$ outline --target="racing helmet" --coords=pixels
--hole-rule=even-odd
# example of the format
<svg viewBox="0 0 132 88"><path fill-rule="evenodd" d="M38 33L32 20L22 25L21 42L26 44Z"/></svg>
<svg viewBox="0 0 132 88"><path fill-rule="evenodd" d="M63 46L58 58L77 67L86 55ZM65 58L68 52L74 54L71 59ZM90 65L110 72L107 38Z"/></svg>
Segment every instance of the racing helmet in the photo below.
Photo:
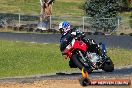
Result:
<svg viewBox="0 0 132 88"><path fill-rule="evenodd" d="M70 30L70 23L66 21L62 22L59 24L59 29L61 33L65 33Z"/></svg>

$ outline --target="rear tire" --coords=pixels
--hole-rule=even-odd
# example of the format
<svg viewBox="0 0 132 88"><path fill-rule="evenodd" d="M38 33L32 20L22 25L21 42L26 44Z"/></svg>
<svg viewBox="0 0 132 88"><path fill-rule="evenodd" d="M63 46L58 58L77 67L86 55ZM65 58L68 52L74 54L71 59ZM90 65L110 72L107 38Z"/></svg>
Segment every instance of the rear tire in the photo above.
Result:
<svg viewBox="0 0 132 88"><path fill-rule="evenodd" d="M107 72L113 72L114 70L114 65L111 59L109 57L108 59L104 64L102 70L103 70Z"/></svg>
<svg viewBox="0 0 132 88"><path fill-rule="evenodd" d="M93 70L92 69L90 65L88 67L84 66L84 64L78 59L80 59L78 55L77 54L73 54L72 59L73 62L81 71L83 67L84 69L84 70L88 72L89 74L92 73Z"/></svg>

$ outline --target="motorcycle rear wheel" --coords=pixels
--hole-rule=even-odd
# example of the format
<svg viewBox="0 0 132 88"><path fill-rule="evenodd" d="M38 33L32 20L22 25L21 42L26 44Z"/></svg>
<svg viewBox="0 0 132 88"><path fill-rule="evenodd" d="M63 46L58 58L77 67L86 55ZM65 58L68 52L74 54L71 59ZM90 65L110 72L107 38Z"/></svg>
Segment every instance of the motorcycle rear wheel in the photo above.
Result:
<svg viewBox="0 0 132 88"><path fill-rule="evenodd" d="M108 59L103 65L102 70L104 70L106 72L113 72L114 70L114 65L111 59L109 57Z"/></svg>

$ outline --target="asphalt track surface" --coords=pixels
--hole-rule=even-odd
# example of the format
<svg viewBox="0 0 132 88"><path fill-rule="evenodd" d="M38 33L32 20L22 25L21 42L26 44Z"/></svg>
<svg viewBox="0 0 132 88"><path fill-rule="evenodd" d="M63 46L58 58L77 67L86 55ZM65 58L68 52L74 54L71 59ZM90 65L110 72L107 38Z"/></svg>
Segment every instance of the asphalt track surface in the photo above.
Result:
<svg viewBox="0 0 132 88"><path fill-rule="evenodd" d="M52 43L59 44L59 40L61 36L62 35L56 34L39 34L23 33L0 33L0 39L8 40L19 41L33 42L44 43ZM37 80L41 80L54 79L77 79L82 76L81 75L80 71L78 72L60 72L55 74L41 75L37 75L25 77L20 77L8 78L4 78L0 79L0 82L10 81L13 82L11 81L16 81L25 83L29 83ZM107 36L97 35L95 36L91 35L87 35L86 38L90 38L94 39L97 43L102 42L104 42L108 47L123 48L132 49L132 36ZM104 77L121 76L132 76L132 66L129 66L121 68L117 68L113 71L115 72L105 72L100 70L98 71L94 71L91 75L90 73L90 77Z"/></svg>
<svg viewBox="0 0 132 88"><path fill-rule="evenodd" d="M44 75L46 74L42 75L36 75L25 77L18 77L6 78L2 78L1 77L0 82L16 82L27 83L31 83L35 81L48 80L57 80L72 79L78 79L82 77L81 72L80 74L81 70L80 72L61 72L54 74L50 74ZM97 71L93 71L93 73L88 76L91 78L106 78L119 77L132 76L132 66L127 66L129 67L117 68L112 72L105 72L101 70Z"/></svg>
<svg viewBox="0 0 132 88"><path fill-rule="evenodd" d="M0 33L0 39L12 40L17 41L22 41L31 42L46 43L54 43L59 44L59 42L61 35L59 34L41 34L25 33L8 33L4 32L6 33ZM132 49L132 36L117 36L111 35L107 36L103 35L86 35L86 38L90 38L94 39L97 43L101 42L105 43L107 47L122 48Z"/></svg>

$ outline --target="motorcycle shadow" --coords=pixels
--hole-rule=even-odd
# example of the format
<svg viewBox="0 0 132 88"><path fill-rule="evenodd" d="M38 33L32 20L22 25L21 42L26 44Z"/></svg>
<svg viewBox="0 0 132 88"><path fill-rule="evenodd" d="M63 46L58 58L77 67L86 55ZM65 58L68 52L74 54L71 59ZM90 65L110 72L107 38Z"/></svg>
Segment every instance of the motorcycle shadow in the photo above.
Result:
<svg viewBox="0 0 132 88"><path fill-rule="evenodd" d="M74 72L72 73L68 72L70 73L65 72L67 73L63 72L58 72L60 73L56 73L56 75L65 76L81 76L83 74L80 72ZM90 74L98 74L105 73L103 71L94 71Z"/></svg>

